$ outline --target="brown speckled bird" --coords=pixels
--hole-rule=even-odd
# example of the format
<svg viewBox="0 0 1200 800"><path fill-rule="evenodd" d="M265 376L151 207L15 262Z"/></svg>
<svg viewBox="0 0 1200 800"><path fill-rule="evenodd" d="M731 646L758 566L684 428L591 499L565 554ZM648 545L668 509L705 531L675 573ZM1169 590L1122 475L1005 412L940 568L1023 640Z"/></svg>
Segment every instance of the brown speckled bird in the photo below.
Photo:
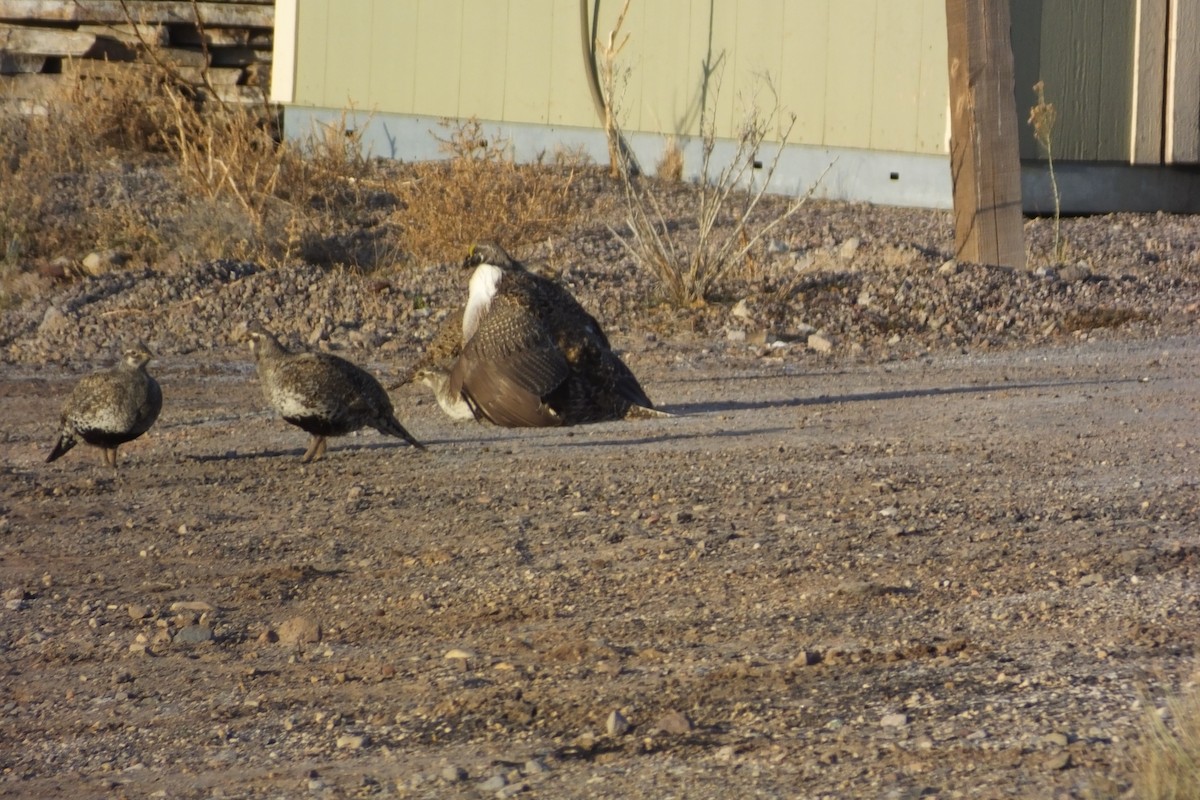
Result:
<svg viewBox="0 0 1200 800"><path fill-rule="evenodd" d="M448 395L463 397L476 416L502 426L521 427L572 425L624 418L635 408L653 409L653 405L631 371L614 352L599 324L560 284L529 272L497 244L487 243L473 248L462 266L473 269L462 327L463 349L449 374Z"/></svg>
<svg viewBox="0 0 1200 800"><path fill-rule="evenodd" d="M87 375L74 387L62 410L59 437L46 462L53 462L75 446L80 441L101 448L104 463L116 469L118 446L139 437L151 428L161 411L162 395L160 385L145 369L153 355L142 342L123 349L121 361L113 368Z"/></svg>
<svg viewBox="0 0 1200 800"><path fill-rule="evenodd" d="M402 383L418 383L431 389L439 406L447 416L455 420L465 420L474 419L474 412L460 394L451 392L449 388L450 371L462 350L462 321L465 307L459 307L445 317L419 360Z"/></svg>
<svg viewBox="0 0 1200 800"><path fill-rule="evenodd" d="M246 327L251 349L256 357L257 370L266 400L285 420L311 434L311 442L302 459L303 464L318 459L325 453L327 437L344 435L368 426L388 435L403 439L416 448L425 449L396 419L391 401L384 389L372 375L346 360L328 353L312 352L291 352L282 346L272 334L259 324L254 323Z"/></svg>

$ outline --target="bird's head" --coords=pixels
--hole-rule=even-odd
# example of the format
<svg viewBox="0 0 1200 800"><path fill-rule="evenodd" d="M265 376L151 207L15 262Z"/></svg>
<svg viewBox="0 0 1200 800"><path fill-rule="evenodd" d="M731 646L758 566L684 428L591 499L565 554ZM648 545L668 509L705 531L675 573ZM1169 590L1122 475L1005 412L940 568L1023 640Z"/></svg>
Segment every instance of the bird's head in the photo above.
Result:
<svg viewBox="0 0 1200 800"><path fill-rule="evenodd" d="M463 269L473 269L481 265L488 265L503 269L520 269L521 265L512 258L498 243L486 241L471 246L462 264Z"/></svg>
<svg viewBox="0 0 1200 800"><path fill-rule="evenodd" d="M123 348L121 357L124 364L129 367L135 369L139 369L145 366L154 356L153 352L140 340Z"/></svg>
<svg viewBox="0 0 1200 800"><path fill-rule="evenodd" d="M254 320L246 325L243 339L248 342L251 352L257 356L272 352L281 352L282 348L275 336L260 323Z"/></svg>

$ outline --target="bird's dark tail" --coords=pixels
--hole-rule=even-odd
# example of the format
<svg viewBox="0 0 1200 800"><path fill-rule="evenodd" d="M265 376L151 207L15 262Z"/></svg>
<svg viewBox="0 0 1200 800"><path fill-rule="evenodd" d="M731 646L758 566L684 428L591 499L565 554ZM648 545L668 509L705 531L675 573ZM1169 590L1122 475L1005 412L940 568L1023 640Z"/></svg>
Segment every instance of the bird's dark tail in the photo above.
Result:
<svg viewBox="0 0 1200 800"><path fill-rule="evenodd" d="M427 448L417 440L393 417L381 421L377 428L381 432L395 437L402 438L414 447L420 450L424 450Z"/></svg>
<svg viewBox="0 0 1200 800"><path fill-rule="evenodd" d="M75 438L67 434L62 434L46 460L46 464L54 461L73 448L77 443Z"/></svg>

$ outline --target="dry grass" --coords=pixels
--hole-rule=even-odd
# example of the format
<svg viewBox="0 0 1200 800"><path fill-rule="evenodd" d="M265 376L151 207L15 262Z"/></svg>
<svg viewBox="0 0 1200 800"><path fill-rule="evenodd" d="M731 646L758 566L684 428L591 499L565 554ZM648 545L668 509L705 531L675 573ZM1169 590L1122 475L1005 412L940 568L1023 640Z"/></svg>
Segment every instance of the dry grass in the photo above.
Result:
<svg viewBox="0 0 1200 800"><path fill-rule="evenodd" d="M733 156L719 169L713 158L717 143L715 108L720 89L721 69L712 74L710 101L700 112L701 165L694 187L695 242L685 242L672 231L653 182L638 178L632 162L622 157L618 173L624 187L627 232L611 229L635 261L655 274L667 300L683 307L698 306L715 296L730 279L747 275L753 270L752 252L770 231L799 211L823 180L824 173L816 180L808 192L760 223L754 215L769 187L796 120L796 114L783 114L771 80L764 78L760 87L770 92L773 101L765 110L756 102L749 103L737 132ZM621 158L620 89L629 71L618 66L618 54L629 38L619 35L628 5L627 1L605 43L596 42L597 51L602 54L600 68L602 88L606 96L606 130L611 155ZM774 155L768 160L759 160L762 152L773 147ZM682 153L678 153L679 170L682 174ZM775 144L766 144L773 134Z"/></svg>
<svg viewBox="0 0 1200 800"><path fill-rule="evenodd" d="M1046 154L1048 171L1054 203L1054 217L1052 257L1055 263L1062 263L1064 258L1064 244L1060 236L1061 208L1061 197L1054 168L1053 151L1053 134L1057 119L1057 111L1055 105L1046 101L1043 81L1038 81L1033 87L1037 97L1037 103L1031 107L1028 122L1033 129L1035 139L1042 147Z"/></svg>
<svg viewBox="0 0 1200 800"><path fill-rule="evenodd" d="M583 212L572 191L583 165L576 154L562 153L554 165L520 165L513 162L508 142L488 137L478 120L473 119L460 123L446 122L448 137L439 140L448 160L413 164L410 179L396 185L402 208L393 214L393 222L403 228L402 239L406 251L418 259L440 262L459 259L472 243L490 239L515 247L569 234L579 222Z"/></svg>
<svg viewBox="0 0 1200 800"><path fill-rule="evenodd" d="M656 177L661 181L677 183L681 181L683 177L684 159L683 152L677 136L671 136L666 139L662 156L656 166Z"/></svg>
<svg viewBox="0 0 1200 800"><path fill-rule="evenodd" d="M454 127L443 144L449 160L401 167L364 156L361 134L342 119L295 140L280 141L277 113L265 103L245 105L202 100L206 92L178 79L165 62L80 74L40 117L0 111L0 262L0 303L7 304L35 290L39 279L70 278L89 251L113 248L128 254L127 266L183 264L220 257L252 260L270 266L294 260L364 271L393 268L414 258L439 261L458 259L469 244L490 237L515 247L570 233L583 214L572 189L584 163L578 153L555 153L552 166L514 165L505 142L487 142L477 120Z"/></svg>
<svg viewBox="0 0 1200 800"><path fill-rule="evenodd" d="M1153 703L1147 702L1142 741L1134 760L1135 770L1132 794L1141 800L1193 800L1200 796L1200 685L1193 682L1176 693L1168 695L1163 706L1157 709Z"/></svg>

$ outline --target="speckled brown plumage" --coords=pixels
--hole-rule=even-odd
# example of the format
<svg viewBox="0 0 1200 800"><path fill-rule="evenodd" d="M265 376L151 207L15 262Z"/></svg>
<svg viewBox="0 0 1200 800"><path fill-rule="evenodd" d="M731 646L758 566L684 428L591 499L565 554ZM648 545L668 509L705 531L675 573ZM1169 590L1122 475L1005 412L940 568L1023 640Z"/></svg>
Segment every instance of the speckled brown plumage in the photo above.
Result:
<svg viewBox="0 0 1200 800"><path fill-rule="evenodd" d="M153 354L140 342L123 350L121 361L113 368L89 374L79 381L65 403L62 411L59 437L46 462L53 462L71 449L80 441L101 448L104 463L116 469L118 445L138 438L151 428L161 411L162 395L160 385L145 369Z"/></svg>
<svg viewBox="0 0 1200 800"><path fill-rule="evenodd" d="M573 425L623 418L635 406L650 409L654 407L634 375L612 349L598 322L559 284L528 271L495 243L475 246L463 266L474 269L463 325L463 348L450 373L448 391L465 399L477 417L508 427Z"/></svg>
<svg viewBox="0 0 1200 800"><path fill-rule="evenodd" d="M425 449L396 419L391 401L384 389L372 375L346 360L328 353L310 352L290 352L266 329L256 323L248 326L247 335L256 358L257 370L267 402L288 422L309 433L312 440L301 461L306 463L320 458L325 453L327 437L344 435L368 426L388 435L402 438L418 449Z"/></svg>

